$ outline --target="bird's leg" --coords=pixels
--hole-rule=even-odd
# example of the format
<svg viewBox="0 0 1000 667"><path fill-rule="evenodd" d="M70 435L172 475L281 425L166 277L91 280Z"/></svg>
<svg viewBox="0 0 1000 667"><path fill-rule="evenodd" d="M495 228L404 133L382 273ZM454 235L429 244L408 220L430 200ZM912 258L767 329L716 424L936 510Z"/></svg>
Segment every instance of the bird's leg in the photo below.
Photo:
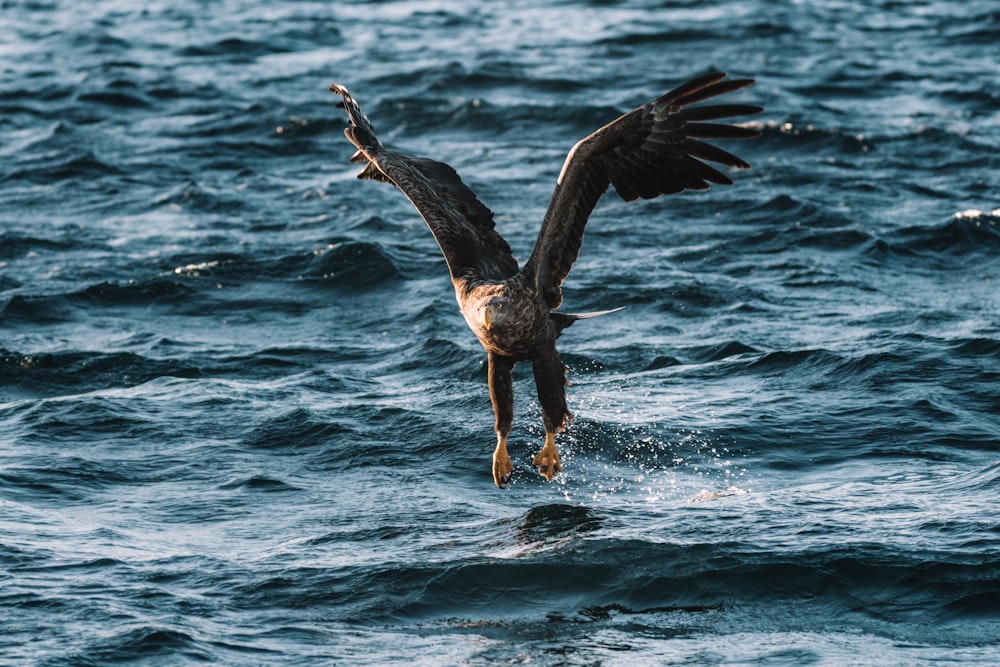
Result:
<svg viewBox="0 0 1000 667"><path fill-rule="evenodd" d="M495 417L495 429L497 436L497 445L493 455L492 477L497 487L505 488L510 481L513 471L513 466L506 447L507 437L511 429L513 417L513 395L512 378L513 360L490 352L488 359L488 379L490 395Z"/></svg>
<svg viewBox="0 0 1000 667"><path fill-rule="evenodd" d="M555 441L555 435L566 427L571 419L565 402L566 370L553 346L534 360L533 369L537 392L541 404L546 435L545 442L540 452L535 456L533 463L538 469L540 474L550 481L561 471L561 464Z"/></svg>
<svg viewBox="0 0 1000 667"><path fill-rule="evenodd" d="M557 448L555 444L555 433L547 430L545 442L541 451L533 458L533 465L538 468L540 474L545 477L547 481L551 481L557 473L561 471L561 464Z"/></svg>
<svg viewBox="0 0 1000 667"><path fill-rule="evenodd" d="M513 466L506 447L507 436L499 431L497 435L498 442L493 455L493 467L492 469L494 481L498 488L505 488L510 481L513 470Z"/></svg>

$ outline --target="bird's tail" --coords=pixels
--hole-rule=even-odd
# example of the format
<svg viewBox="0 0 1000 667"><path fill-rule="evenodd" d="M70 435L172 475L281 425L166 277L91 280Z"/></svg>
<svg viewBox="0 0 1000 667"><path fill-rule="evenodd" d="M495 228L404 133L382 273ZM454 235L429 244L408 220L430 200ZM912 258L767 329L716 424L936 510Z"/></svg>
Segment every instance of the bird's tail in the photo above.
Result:
<svg viewBox="0 0 1000 667"><path fill-rule="evenodd" d="M624 306L618 308L607 310L573 314L573 313L550 312L550 316L558 331L560 332L578 320L587 319L617 312L623 310Z"/></svg>

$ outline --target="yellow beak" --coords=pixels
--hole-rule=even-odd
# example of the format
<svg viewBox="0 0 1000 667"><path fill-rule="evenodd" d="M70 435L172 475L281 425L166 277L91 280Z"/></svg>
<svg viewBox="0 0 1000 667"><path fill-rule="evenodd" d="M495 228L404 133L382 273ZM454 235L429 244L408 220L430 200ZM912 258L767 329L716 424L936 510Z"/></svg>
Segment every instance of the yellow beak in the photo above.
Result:
<svg viewBox="0 0 1000 667"><path fill-rule="evenodd" d="M492 304L485 306L484 313L484 321L486 330L489 331L495 319L497 319L499 312L498 308Z"/></svg>

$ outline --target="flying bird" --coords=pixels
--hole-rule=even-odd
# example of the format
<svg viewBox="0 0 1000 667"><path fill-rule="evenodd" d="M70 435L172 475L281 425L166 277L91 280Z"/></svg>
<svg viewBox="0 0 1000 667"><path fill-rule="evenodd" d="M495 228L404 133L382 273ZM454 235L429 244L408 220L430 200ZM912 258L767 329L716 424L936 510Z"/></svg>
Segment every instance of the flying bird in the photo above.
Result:
<svg viewBox="0 0 1000 667"><path fill-rule="evenodd" d="M512 370L518 362L531 361L545 429L545 442L532 463L549 482L562 469L555 438L571 421L565 398L566 370L556 350L556 340L564 329L578 320L614 312L621 309L579 314L557 311L562 302L561 286L578 256L586 224L595 205L611 185L624 201L709 188L711 184L733 184L730 178L702 160L747 170L749 163L701 139L746 139L760 136L753 128L710 121L761 112L761 107L743 104L691 105L753 84L754 79L725 79L725 72L700 76L619 117L575 144L566 156L532 253L524 266L519 266L508 244L495 228L492 210L486 207L447 164L389 149L378 140L373 127L345 86L333 83L329 90L343 98L338 106L345 108L350 122L344 133L357 150L349 162L366 164L357 178L391 183L406 195L425 221L445 257L460 309L467 323L487 352L489 391L494 412L497 441L491 470L497 487L505 488L514 470L506 447L513 420Z"/></svg>

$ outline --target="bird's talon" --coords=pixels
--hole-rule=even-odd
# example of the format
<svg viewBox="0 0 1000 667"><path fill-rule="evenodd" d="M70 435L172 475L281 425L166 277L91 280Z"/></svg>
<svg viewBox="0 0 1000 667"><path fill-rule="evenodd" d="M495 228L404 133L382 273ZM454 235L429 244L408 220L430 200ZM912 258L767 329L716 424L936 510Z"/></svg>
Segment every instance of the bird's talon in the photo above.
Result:
<svg viewBox="0 0 1000 667"><path fill-rule="evenodd" d="M513 470L513 465L506 450L506 438L500 437L495 451L493 457L493 469L492 467L494 482L498 488L503 489L507 487L511 481Z"/></svg>
<svg viewBox="0 0 1000 667"><path fill-rule="evenodd" d="M562 470L559 455L555 445L553 433L547 433L545 443L542 449L533 459L533 465L538 468L539 474L543 476L549 482Z"/></svg>

